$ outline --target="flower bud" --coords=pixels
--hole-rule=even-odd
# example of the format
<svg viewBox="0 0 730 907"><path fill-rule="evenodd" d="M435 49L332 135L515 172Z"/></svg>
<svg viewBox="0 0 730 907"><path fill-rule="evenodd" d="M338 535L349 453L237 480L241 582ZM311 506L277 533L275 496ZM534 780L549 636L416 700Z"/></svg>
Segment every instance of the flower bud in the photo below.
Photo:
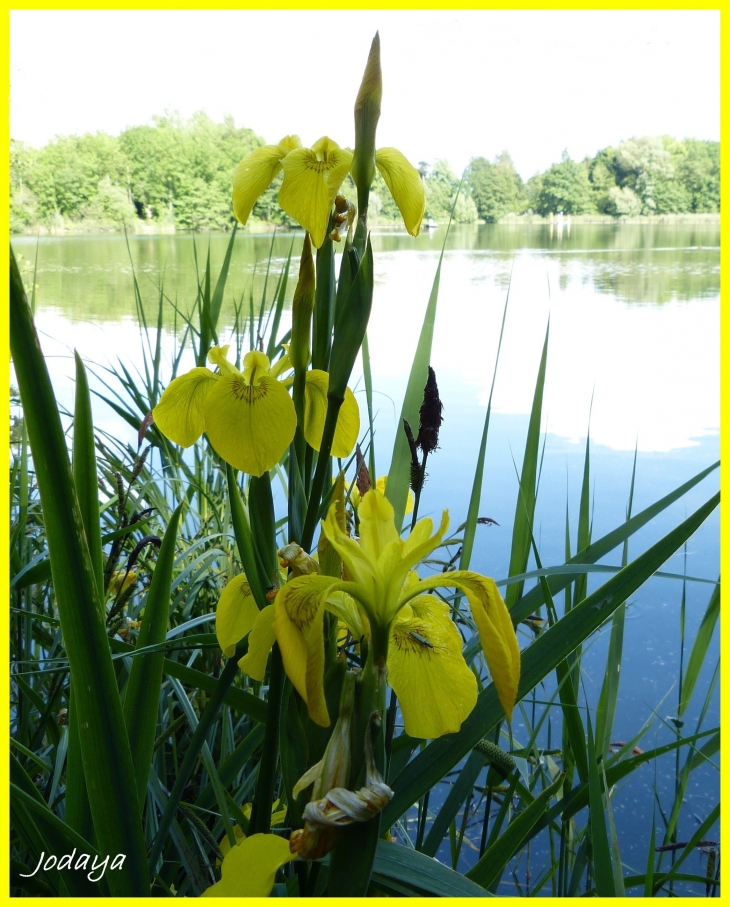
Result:
<svg viewBox="0 0 730 907"><path fill-rule="evenodd" d="M311 319L314 306L315 292L315 269L312 255L310 238L307 232L304 241L300 263L299 276L292 303L292 330L289 354L291 362L296 372L304 372L310 360Z"/></svg>
<svg viewBox="0 0 730 907"><path fill-rule="evenodd" d="M382 88L382 75L380 63L380 48L379 35L377 32L372 43L365 71L355 105L354 113L355 123L355 148L352 169L352 177L358 189L358 203L362 213L364 197L366 203L368 193L374 177L375 169L375 139L377 126L381 110Z"/></svg>

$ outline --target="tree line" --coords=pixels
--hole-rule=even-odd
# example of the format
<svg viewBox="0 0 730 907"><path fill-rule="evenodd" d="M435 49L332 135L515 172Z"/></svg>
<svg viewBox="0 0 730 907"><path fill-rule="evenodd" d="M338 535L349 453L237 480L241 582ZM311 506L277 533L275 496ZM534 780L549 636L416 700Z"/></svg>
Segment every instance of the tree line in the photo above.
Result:
<svg viewBox="0 0 730 907"><path fill-rule="evenodd" d="M56 138L39 150L11 140L11 232L33 231L39 224L51 229L114 230L148 224L180 230L219 231L232 227L231 175L240 158L265 141L251 129L235 127L232 117L217 124L202 112L186 120L173 114L153 118L153 125L126 128L117 138L101 133ZM455 221L466 224L480 219L492 223L510 215L597 214L613 216L720 211L719 142L663 137L630 138L581 161L573 161L565 151L561 161L523 183L507 150L491 161L478 156L471 159L457 199L460 181L446 160L418 164L428 197L425 218L441 222L447 219L456 199ZM255 204L253 220L291 226L276 201L281 175ZM399 213L379 174L371 195L371 214L379 221L398 221ZM354 186L345 185L343 192L354 195Z"/></svg>

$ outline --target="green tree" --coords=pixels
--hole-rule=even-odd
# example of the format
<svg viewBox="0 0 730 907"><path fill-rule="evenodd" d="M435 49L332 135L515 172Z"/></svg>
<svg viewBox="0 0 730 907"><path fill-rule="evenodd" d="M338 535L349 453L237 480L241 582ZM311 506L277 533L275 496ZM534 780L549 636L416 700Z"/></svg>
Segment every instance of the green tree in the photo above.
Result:
<svg viewBox="0 0 730 907"><path fill-rule="evenodd" d="M561 212L574 215L590 213L595 210L594 198L586 163L573 162L565 150L561 163L552 165L542 177L539 192L535 200L535 211L544 216L553 213Z"/></svg>
<svg viewBox="0 0 730 907"><path fill-rule="evenodd" d="M459 186L459 181L446 160L441 159L436 161L430 173L425 181L426 205L425 218L439 221L448 220L454 204ZM454 220L458 223L474 223L478 217L477 209L474 201L462 185L454 212Z"/></svg>
<svg viewBox="0 0 730 907"><path fill-rule="evenodd" d="M682 153L677 165L677 177L682 183L689 197L689 210L696 212L718 212L720 208L720 146L718 142L686 139L681 143Z"/></svg>
<svg viewBox="0 0 730 907"><path fill-rule="evenodd" d="M668 185L674 178L674 168L670 154L661 137L644 136L620 142L616 150L617 175L619 185L633 190L641 201L643 214L664 213L671 211L683 210L681 193L676 192L674 187Z"/></svg>
<svg viewBox="0 0 730 907"><path fill-rule="evenodd" d="M615 148L609 147L599 151L590 161L588 165L589 177L593 192L596 209L602 213L613 213L612 208L611 193L617 186L616 174L617 170Z"/></svg>
<svg viewBox="0 0 730 907"><path fill-rule="evenodd" d="M492 164L482 157L472 158L467 173L467 179L479 216L489 223L494 223L509 213L518 213L522 206L522 182L507 151L503 151Z"/></svg>

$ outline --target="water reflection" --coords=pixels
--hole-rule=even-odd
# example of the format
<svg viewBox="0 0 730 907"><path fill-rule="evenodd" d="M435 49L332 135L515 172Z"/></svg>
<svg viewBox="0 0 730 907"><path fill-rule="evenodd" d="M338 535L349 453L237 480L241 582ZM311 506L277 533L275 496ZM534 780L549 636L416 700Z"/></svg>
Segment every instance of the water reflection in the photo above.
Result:
<svg viewBox="0 0 730 907"><path fill-rule="evenodd" d="M549 318L551 327L545 403L546 428L573 443L586 436L590 412L593 440L618 450L663 451L695 445L698 439L716 433L719 422L719 233L716 225L574 225L550 236L550 225L507 225L455 228L449 237L443 263L439 308L432 359L445 398L476 408L486 406L507 288L511 285L509 311L494 401L495 412L524 415L530 411L538 362ZM135 317L132 267L123 237L43 238L39 251L38 298L40 323L51 336L98 359L111 326L116 339L126 332L119 326ZM446 231L441 227L414 240L393 232L375 233L376 291L369 335L376 394L393 421L401 398ZM181 324L177 311L192 312L208 251L208 239L188 236L130 237L130 250L147 314L154 324L160 292L166 297L162 322L169 332ZM221 317L223 337L233 324L237 306L247 312L251 293L257 307L265 286L270 301L294 241L293 265L285 296L292 299L300 234L284 233L275 236L242 234L237 241ZM210 255L214 275L224 258L228 236L210 238ZM35 251L35 240L13 240L30 265Z"/></svg>

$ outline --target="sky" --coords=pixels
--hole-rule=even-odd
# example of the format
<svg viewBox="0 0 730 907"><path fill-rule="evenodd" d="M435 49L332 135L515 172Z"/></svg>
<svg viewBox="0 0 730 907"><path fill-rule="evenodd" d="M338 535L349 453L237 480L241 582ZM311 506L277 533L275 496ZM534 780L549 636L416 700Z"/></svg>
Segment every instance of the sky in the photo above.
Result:
<svg viewBox="0 0 730 907"><path fill-rule="evenodd" d="M202 109L219 122L226 114L272 143L293 132L308 146L325 133L345 147L355 142L352 109L372 37L380 31L384 90L377 144L397 147L413 162L447 159L458 174L475 155L492 159L506 148L524 180L559 160L565 148L576 161L637 134L720 140L719 11L69 11L11 11L11 136L38 148L56 136L101 131L114 135L170 110L187 117Z"/></svg>

